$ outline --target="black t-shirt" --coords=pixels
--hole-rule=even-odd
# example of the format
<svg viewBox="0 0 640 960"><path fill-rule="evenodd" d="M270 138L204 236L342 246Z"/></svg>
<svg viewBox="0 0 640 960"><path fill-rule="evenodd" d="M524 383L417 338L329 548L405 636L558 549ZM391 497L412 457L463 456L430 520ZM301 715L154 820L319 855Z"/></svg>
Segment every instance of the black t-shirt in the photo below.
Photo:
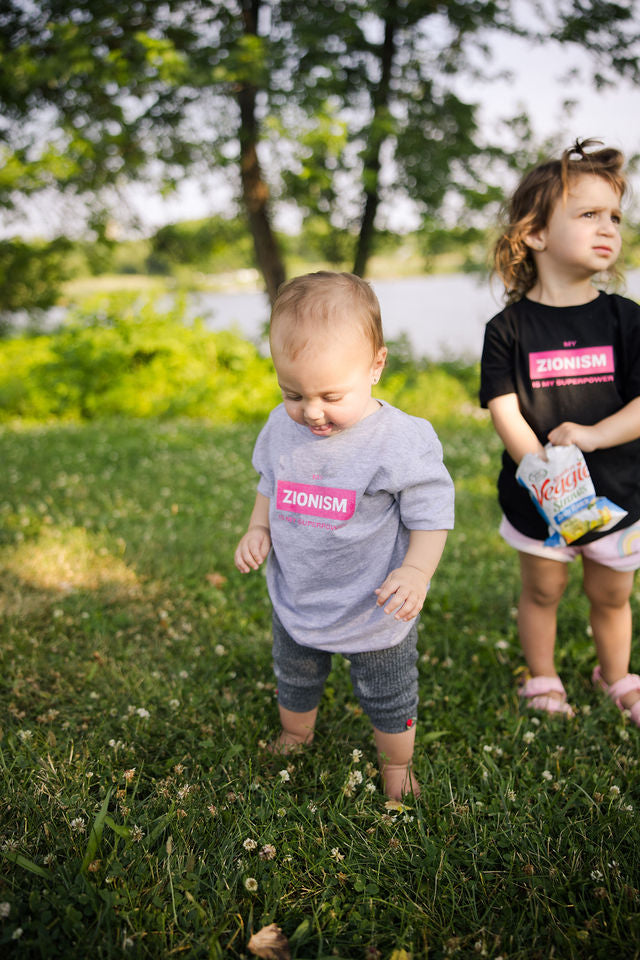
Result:
<svg viewBox="0 0 640 960"><path fill-rule="evenodd" d="M563 421L591 425L616 412L640 394L640 305L623 297L601 293L593 302L579 306L555 307L539 304L524 298L500 312L486 326L481 365L480 403L484 408L492 398L516 392L522 414L543 445L548 441L548 433ZM584 454L597 495L605 496L629 512L616 529L622 529L640 518L640 438L621 445ZM543 541L548 533L547 526L535 508L528 493L515 479L516 464L504 450L498 485L499 501L508 520L523 534ZM586 535L577 542L582 545L607 534L596 531Z"/></svg>

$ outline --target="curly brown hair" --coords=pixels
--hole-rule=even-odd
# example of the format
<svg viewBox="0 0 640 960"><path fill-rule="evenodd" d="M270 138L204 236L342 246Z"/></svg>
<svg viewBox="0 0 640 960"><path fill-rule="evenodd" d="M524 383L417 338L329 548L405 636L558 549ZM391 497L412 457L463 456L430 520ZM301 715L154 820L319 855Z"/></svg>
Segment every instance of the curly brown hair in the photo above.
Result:
<svg viewBox="0 0 640 960"><path fill-rule="evenodd" d="M572 181L584 174L596 175L606 180L622 199L627 186L626 179L622 171L624 156L618 149L608 148L586 151L603 143L599 139L578 140L557 159L552 159L540 164L528 172L519 185L506 209L506 224L494 247L494 273L499 276L505 287L505 299L509 304L518 300L536 284L537 270L531 250L524 240L527 236L545 227L557 201L566 198Z"/></svg>

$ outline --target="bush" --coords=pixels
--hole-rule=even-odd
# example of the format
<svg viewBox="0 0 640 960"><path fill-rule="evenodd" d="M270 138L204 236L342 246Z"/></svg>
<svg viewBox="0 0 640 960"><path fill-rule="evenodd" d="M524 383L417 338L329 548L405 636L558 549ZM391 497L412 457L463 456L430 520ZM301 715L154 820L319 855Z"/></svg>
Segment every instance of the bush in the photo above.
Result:
<svg viewBox="0 0 640 960"><path fill-rule="evenodd" d="M58 334L16 339L0 344L0 417L5 420L21 417L29 419L92 419L108 416L158 417L187 416L205 417L216 423L241 422L263 419L280 397L270 361L262 357L254 346L231 333L207 331L200 320L185 322L184 304L179 301L162 310L154 303L129 294L90 300L76 310Z"/></svg>

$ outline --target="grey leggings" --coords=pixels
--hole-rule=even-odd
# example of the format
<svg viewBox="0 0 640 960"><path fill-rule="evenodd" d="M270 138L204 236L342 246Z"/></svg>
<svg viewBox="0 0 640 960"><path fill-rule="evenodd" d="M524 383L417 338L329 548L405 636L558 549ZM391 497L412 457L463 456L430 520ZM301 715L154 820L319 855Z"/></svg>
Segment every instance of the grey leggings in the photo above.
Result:
<svg viewBox="0 0 640 960"><path fill-rule="evenodd" d="M417 629L415 622L402 642L387 649L348 654L352 684L360 705L377 729L385 733L400 733L415 724L418 704ZM292 712L305 712L318 706L331 665L332 656L329 652L300 645L289 636L274 611L273 618L273 663L278 685L278 703Z"/></svg>

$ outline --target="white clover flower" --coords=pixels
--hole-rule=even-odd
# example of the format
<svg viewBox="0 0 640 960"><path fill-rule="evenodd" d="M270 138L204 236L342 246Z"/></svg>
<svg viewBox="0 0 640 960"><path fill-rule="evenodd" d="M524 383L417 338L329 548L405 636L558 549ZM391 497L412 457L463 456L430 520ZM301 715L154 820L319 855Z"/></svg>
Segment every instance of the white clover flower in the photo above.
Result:
<svg viewBox="0 0 640 960"><path fill-rule="evenodd" d="M619 730L619 735L620 739L624 741L628 741L630 736L628 730L627 730L623 728Z"/></svg>
<svg viewBox="0 0 640 960"><path fill-rule="evenodd" d="M134 842L138 843L142 840L144 836L144 832L142 830L138 825L134 824L131 830L131 838Z"/></svg>
<svg viewBox="0 0 640 960"><path fill-rule="evenodd" d="M146 708L140 707L136 710L137 717L138 716L144 719L150 718L150 713Z"/></svg>
<svg viewBox="0 0 640 960"><path fill-rule="evenodd" d="M32 730L28 729L22 729L17 732L18 738L23 742L29 741L33 738L33 734Z"/></svg>
<svg viewBox="0 0 640 960"><path fill-rule="evenodd" d="M483 751L487 753L491 753L494 749L493 745L489 744L485 744L484 746L483 744Z"/></svg>
<svg viewBox="0 0 640 960"><path fill-rule="evenodd" d="M84 819L82 817L78 817L71 820L70 825L71 830L81 833L84 832L86 827Z"/></svg>
<svg viewBox="0 0 640 960"><path fill-rule="evenodd" d="M514 802L516 799L516 794L514 790L512 789L508 789L506 793L506 796L509 801Z"/></svg>
<svg viewBox="0 0 640 960"><path fill-rule="evenodd" d="M277 816L280 818L286 816L286 809L283 807L281 807L277 809Z"/></svg>
<svg viewBox="0 0 640 960"><path fill-rule="evenodd" d="M189 675L187 671L183 669L184 670L179 671L179 677L182 679L187 679Z"/></svg>
<svg viewBox="0 0 640 960"><path fill-rule="evenodd" d="M244 882L245 889L249 892L253 893L258 890L258 883L256 879L252 877L247 877Z"/></svg>
<svg viewBox="0 0 640 960"><path fill-rule="evenodd" d="M290 781L290 775L288 771L289 770L284 769L279 771L279 775L280 777L282 782L286 782Z"/></svg>
<svg viewBox="0 0 640 960"><path fill-rule="evenodd" d="M523 736L523 740L527 743L531 743L535 738L535 734L534 732L529 730L525 732Z"/></svg>
<svg viewBox="0 0 640 960"><path fill-rule="evenodd" d="M0 902L0 918L4 919L8 918L10 914L11 906L9 902Z"/></svg>
<svg viewBox="0 0 640 960"><path fill-rule="evenodd" d="M362 758L363 755L361 750L356 748L352 750L351 758L354 763L358 763Z"/></svg>
<svg viewBox="0 0 640 960"><path fill-rule="evenodd" d="M545 769L542 773L542 778L548 781L554 780L553 779L553 775L549 770Z"/></svg>
<svg viewBox="0 0 640 960"><path fill-rule="evenodd" d="M539 726L541 721L538 717L534 716L530 718L530 722L532 725Z"/></svg>
<svg viewBox="0 0 640 960"><path fill-rule="evenodd" d="M174 698L169 701L169 707L172 709L178 709L180 705L180 701Z"/></svg>
<svg viewBox="0 0 640 960"><path fill-rule="evenodd" d="M218 656L222 656L226 654L226 648L221 644L217 644L214 649L214 653Z"/></svg>
<svg viewBox="0 0 640 960"><path fill-rule="evenodd" d="M344 861L344 856L338 847L334 847L331 851L331 857L337 862Z"/></svg>
<svg viewBox="0 0 640 960"><path fill-rule="evenodd" d="M14 931L12 935L12 940L17 940L21 938L23 934L23 930L21 927L17 927Z"/></svg>
<svg viewBox="0 0 640 960"><path fill-rule="evenodd" d="M259 858L265 860L269 860L273 859L276 855L276 849L274 845L270 844L266 844L259 850Z"/></svg>
<svg viewBox="0 0 640 960"><path fill-rule="evenodd" d="M610 794L614 796L619 796L620 794L620 787L614 784L610 788Z"/></svg>
<svg viewBox="0 0 640 960"><path fill-rule="evenodd" d="M603 879L603 875L601 871L598 869L592 870L590 875L592 880L597 881L599 881Z"/></svg>
<svg viewBox="0 0 640 960"><path fill-rule="evenodd" d="M252 838L246 838L243 842L243 846L245 850L250 851L254 851L257 847L257 842Z"/></svg>
<svg viewBox="0 0 640 960"><path fill-rule="evenodd" d="M312 802L308 802L308 808L311 813L314 814L316 813L318 808L316 804Z"/></svg>
<svg viewBox="0 0 640 960"><path fill-rule="evenodd" d="M368 782L367 782L364 789L370 793L372 793L376 792L376 786L370 781Z"/></svg>
<svg viewBox="0 0 640 960"><path fill-rule="evenodd" d="M361 770L354 770L349 773L347 782L348 786L352 788L362 783L363 781L363 776Z"/></svg>
<svg viewBox="0 0 640 960"><path fill-rule="evenodd" d="M510 645L508 641L504 640L500 640L495 643L495 649L502 650L508 650Z"/></svg>

